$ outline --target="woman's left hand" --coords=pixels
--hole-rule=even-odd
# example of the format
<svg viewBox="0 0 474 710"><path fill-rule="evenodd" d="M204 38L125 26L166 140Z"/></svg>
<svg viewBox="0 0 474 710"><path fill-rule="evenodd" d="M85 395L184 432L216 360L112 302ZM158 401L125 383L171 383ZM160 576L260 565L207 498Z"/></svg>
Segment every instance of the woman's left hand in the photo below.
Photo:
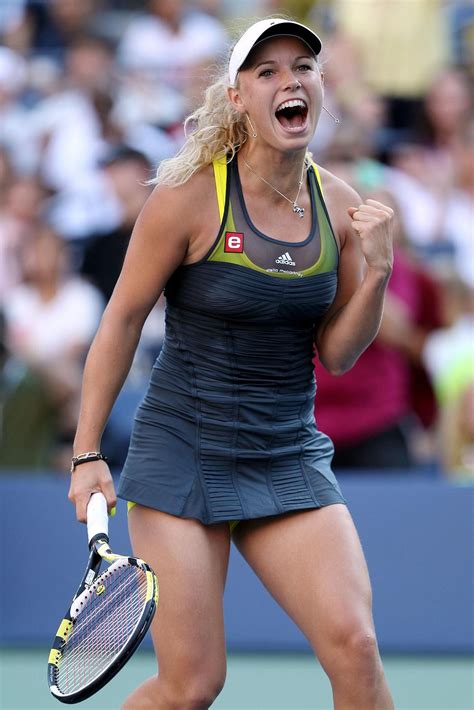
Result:
<svg viewBox="0 0 474 710"><path fill-rule="evenodd" d="M349 207L348 213L352 221L353 228L360 238L361 249L369 269L388 275L392 270L393 262L392 228L394 212L391 208L373 199L367 199L366 202L356 207Z"/></svg>

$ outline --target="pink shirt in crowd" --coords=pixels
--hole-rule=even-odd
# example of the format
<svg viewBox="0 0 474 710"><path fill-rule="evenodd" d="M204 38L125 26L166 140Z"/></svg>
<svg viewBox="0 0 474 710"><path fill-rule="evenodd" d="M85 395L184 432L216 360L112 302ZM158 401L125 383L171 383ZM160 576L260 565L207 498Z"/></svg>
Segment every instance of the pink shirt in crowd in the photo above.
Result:
<svg viewBox="0 0 474 710"><path fill-rule="evenodd" d="M350 371L339 377L331 376L315 358L315 369L317 384L315 415L318 428L330 436L336 447L353 445L389 428L415 409L419 410L424 424L428 423L434 413L429 411L435 407L431 389L423 371L417 370L417 402L413 401L413 382L414 370L406 355L376 339L362 355ZM393 270L388 290L404 304L413 322L429 331L439 325L439 310L435 285L401 251L397 251Z"/></svg>

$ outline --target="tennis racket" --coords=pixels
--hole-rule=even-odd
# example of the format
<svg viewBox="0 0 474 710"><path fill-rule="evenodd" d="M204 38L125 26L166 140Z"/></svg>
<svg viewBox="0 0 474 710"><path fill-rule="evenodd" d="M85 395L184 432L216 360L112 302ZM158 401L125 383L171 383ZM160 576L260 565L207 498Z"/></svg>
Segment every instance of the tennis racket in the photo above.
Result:
<svg viewBox="0 0 474 710"><path fill-rule="evenodd" d="M141 559L112 553L109 547L107 505L103 493L93 493L87 508L87 528L90 552L88 563L82 579L70 606L59 626L48 658L48 682L51 693L61 702L69 704L80 702L101 689L124 665L138 647L150 625L158 602L158 584L154 571ZM110 564L100 575L100 568L103 561Z"/></svg>

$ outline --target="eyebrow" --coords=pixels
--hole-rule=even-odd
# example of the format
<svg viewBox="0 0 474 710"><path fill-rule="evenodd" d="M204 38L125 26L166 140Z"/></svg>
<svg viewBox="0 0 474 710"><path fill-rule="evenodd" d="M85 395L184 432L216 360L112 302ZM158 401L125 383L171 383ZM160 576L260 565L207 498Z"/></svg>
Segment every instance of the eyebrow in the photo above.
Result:
<svg viewBox="0 0 474 710"><path fill-rule="evenodd" d="M252 68L256 69L261 66L267 64L275 64L279 63L275 60L264 60L253 66L255 67ZM302 59L314 59L314 57L310 55L301 55L297 57L296 57L294 61L298 61Z"/></svg>

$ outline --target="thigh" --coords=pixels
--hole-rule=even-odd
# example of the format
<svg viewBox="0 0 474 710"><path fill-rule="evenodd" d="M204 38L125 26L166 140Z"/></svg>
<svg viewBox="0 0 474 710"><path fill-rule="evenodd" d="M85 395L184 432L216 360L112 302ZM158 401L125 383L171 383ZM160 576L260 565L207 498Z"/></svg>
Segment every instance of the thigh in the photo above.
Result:
<svg viewBox="0 0 474 710"><path fill-rule="evenodd" d="M350 635L359 633L361 629L373 634L370 581L365 560L359 539L349 512L343 504L336 504L322 508L281 516L268 520L252 521L238 526L235 535L235 542L241 553L279 604L295 622L307 637L323 664L326 652L339 643L345 643Z"/></svg>
<svg viewBox="0 0 474 710"><path fill-rule="evenodd" d="M151 630L158 661L160 677L172 681L212 674L214 677L220 670L225 673L225 643L223 617L223 594L227 572L230 540L228 524L205 526L197 521L180 518L136 504L129 513L129 528L134 554L146 560L153 567L159 580L160 592L159 604Z"/></svg>

